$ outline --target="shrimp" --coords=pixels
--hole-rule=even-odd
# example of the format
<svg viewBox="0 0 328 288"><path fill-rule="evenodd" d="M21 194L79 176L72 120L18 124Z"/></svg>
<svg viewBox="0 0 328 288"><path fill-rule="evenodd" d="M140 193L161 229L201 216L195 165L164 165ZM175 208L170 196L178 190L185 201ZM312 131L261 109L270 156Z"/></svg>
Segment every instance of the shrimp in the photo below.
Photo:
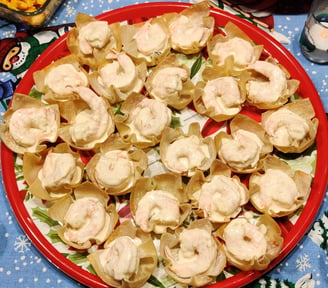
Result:
<svg viewBox="0 0 328 288"><path fill-rule="evenodd" d="M259 73L264 76L267 80L266 81L256 80L250 80L246 85L248 96L247 96L253 103L262 102L269 103L279 101L280 97L284 96L284 93L287 88L287 81L285 72L277 65L271 63L266 61L257 61L254 63L249 65L248 69Z"/></svg>
<svg viewBox="0 0 328 288"><path fill-rule="evenodd" d="M226 248L228 252L236 257L241 260L251 261L253 259L259 259L265 255L268 248L268 244L265 235L265 231L261 231L266 228L263 226L258 227L256 225L249 223L246 219L238 218L231 221L227 226L224 231L223 237L224 237Z"/></svg>
<svg viewBox="0 0 328 288"><path fill-rule="evenodd" d="M204 183L201 189L199 200L199 208L204 211L205 217L209 217L210 221L216 221L220 222L230 218L237 214L241 209L240 207L247 202L248 199L247 194L240 184L236 180L226 176L222 175L217 175L212 178L210 182Z"/></svg>
<svg viewBox="0 0 328 288"><path fill-rule="evenodd" d="M204 92L202 98L205 106L208 110L211 107L213 107L216 114L220 114L224 112L228 109L238 108L239 111L238 106L243 102L237 81L232 77L222 77L212 80L208 81L204 88Z"/></svg>
<svg viewBox="0 0 328 288"><path fill-rule="evenodd" d="M132 60L127 54L123 53L111 53L106 56L113 61L103 66L100 70L100 77L104 84L108 87L113 86L119 89L124 89L130 87L130 85L134 83L138 76L135 64Z"/></svg>
<svg viewBox="0 0 328 288"><path fill-rule="evenodd" d="M127 151L119 150L113 150L101 155L101 156L96 165L95 172L95 176L97 181L103 186L107 188L117 187L123 183L127 182L132 179L134 171L133 164L131 160L129 159Z"/></svg>
<svg viewBox="0 0 328 288"><path fill-rule="evenodd" d="M210 155L209 149L206 144L202 144L197 136L192 136L188 137L185 137L177 140L168 146L166 155L164 156L166 164L170 170L175 171L179 173L188 171L188 170L193 168L200 167L209 159Z"/></svg>
<svg viewBox="0 0 328 288"><path fill-rule="evenodd" d="M160 69L155 75L151 83L152 91L152 95L159 98L164 100L170 95L180 93L183 89L183 84L189 77L188 73L185 69L177 67L165 67L167 68ZM165 81L162 80L165 79Z"/></svg>
<svg viewBox="0 0 328 288"><path fill-rule="evenodd" d="M261 140L256 134L249 132L245 130L239 129L233 135L233 139L223 141L221 148L219 151L219 156L223 162L228 163L232 167L241 169L250 167L254 168L257 164L260 158L261 150L264 144Z"/></svg>
<svg viewBox="0 0 328 288"><path fill-rule="evenodd" d="M72 139L75 143L79 143L80 141L87 142L100 139L105 135L107 130L109 126L112 126L111 119L107 110L107 106L105 100L97 95L90 89L86 87L75 87L74 90L80 97L84 101L87 103L90 108L83 110L77 114L70 129Z"/></svg>
<svg viewBox="0 0 328 288"><path fill-rule="evenodd" d="M66 229L64 233L65 238L72 242L77 243L83 243L91 239L94 239L101 232L105 225L108 216L106 214L105 207L100 201L95 198L89 197L85 197L77 200L70 206L64 218L64 222L66 225Z"/></svg>
<svg viewBox="0 0 328 288"><path fill-rule="evenodd" d="M146 137L150 137L154 136L156 137L160 136L162 132L165 127L169 126L171 119L171 110L167 108L165 104L157 100L145 98L140 102L139 102L134 110L131 114L130 118L132 119L132 125L142 136Z"/></svg>
<svg viewBox="0 0 328 288"><path fill-rule="evenodd" d="M170 269L180 277L185 278L192 277L196 275L201 274L209 270L215 261L218 253L217 250L217 246L210 232L203 229L197 228L189 229L183 230L179 236L180 246L177 255L173 255L172 251L166 245L165 250L166 256L171 260L171 264Z"/></svg>
<svg viewBox="0 0 328 288"><path fill-rule="evenodd" d="M109 28L108 23L105 21L92 21L87 24L80 29L78 38L79 42L79 46L82 53L88 55L88 54L92 54L93 50L93 48L97 48L100 49L104 47L109 40L110 38L111 32Z"/></svg>
<svg viewBox="0 0 328 288"><path fill-rule="evenodd" d="M135 217L136 222L144 232L149 232L153 231L156 233L163 233L166 229L166 227L175 227L178 225L180 218L180 213L179 202L177 198L168 192L160 190L153 190L146 193L143 198L139 201Z"/></svg>
<svg viewBox="0 0 328 288"><path fill-rule="evenodd" d="M138 247L138 243L131 238L127 236L122 236L117 238L109 244L106 249L106 253L101 256L101 261L105 263L104 268L106 273L107 273L115 279L119 281L123 280L128 281L137 271L139 266L140 258Z"/></svg>
<svg viewBox="0 0 328 288"><path fill-rule="evenodd" d="M58 133L59 115L58 111L54 106L50 105L43 107L34 107L22 108L14 111L9 121L9 132L12 137L16 143L24 147L33 147L38 144L44 141L48 141L52 142L56 141Z"/></svg>

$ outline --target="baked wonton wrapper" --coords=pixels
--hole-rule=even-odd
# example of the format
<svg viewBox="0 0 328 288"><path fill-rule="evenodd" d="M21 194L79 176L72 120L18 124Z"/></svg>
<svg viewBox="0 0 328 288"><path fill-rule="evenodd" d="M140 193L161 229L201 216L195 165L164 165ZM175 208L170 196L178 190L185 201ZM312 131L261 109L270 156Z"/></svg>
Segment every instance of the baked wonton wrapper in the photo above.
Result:
<svg viewBox="0 0 328 288"><path fill-rule="evenodd" d="M184 221L191 209L191 205L187 204L188 199L184 189L181 176L171 173L167 173L154 176L151 178L142 178L138 179L132 192L130 198L130 204L131 212L137 225L145 232L154 232L158 234L162 234L169 228L173 230L177 228Z"/></svg>
<svg viewBox="0 0 328 288"><path fill-rule="evenodd" d="M230 121L230 135L222 131L215 136L215 142L218 153L219 159L231 168L232 171L238 173L250 173L259 170L263 165L263 160L267 154L272 152L273 148L262 126L257 122L251 118L242 114L238 114Z"/></svg>
<svg viewBox="0 0 328 288"><path fill-rule="evenodd" d="M304 151L314 143L318 127L318 120L315 116L315 112L309 98L299 100L286 104L282 107L276 110L270 110L262 113L262 124L273 146L283 153L300 153Z"/></svg>
<svg viewBox="0 0 328 288"><path fill-rule="evenodd" d="M144 61L136 65L127 53L123 52L111 51L106 55L106 59L98 65L98 69L90 74L89 77L90 83L93 89L100 95L108 99L111 104L114 104L126 100L128 96L134 93L138 93L143 89L147 71L147 67Z"/></svg>
<svg viewBox="0 0 328 288"><path fill-rule="evenodd" d="M80 159L79 154L72 151L66 143L61 143L53 147L49 148L38 153L24 153L23 162L23 172L24 178L29 186L29 191L36 197L43 200L53 201L63 197L72 192L73 188L81 183L84 173L84 165Z"/></svg>
<svg viewBox="0 0 328 288"><path fill-rule="evenodd" d="M187 106L192 100L194 92L195 87L190 78L190 69L186 66L179 63L178 57L174 54L170 54L153 69L151 71L145 83L145 87L147 91L151 97L160 101L171 107L176 109L181 110Z"/></svg>
<svg viewBox="0 0 328 288"><path fill-rule="evenodd" d="M159 17L154 17L144 22L138 23L131 25L121 25L121 34L123 47L124 51L132 57L137 63L140 62L145 61L148 66L153 66L158 64L170 51L171 47L170 38L170 34L167 25L162 16L157 16Z"/></svg>
<svg viewBox="0 0 328 288"><path fill-rule="evenodd" d="M230 66L229 69L234 70L239 70L243 69L260 58L260 56L263 50L263 45L257 45L250 39L246 33L242 31L239 27L231 22L228 22L224 28L225 35L223 34L217 34L211 38L208 42L207 48L209 56L215 66L219 66L221 68L225 66Z"/></svg>
<svg viewBox="0 0 328 288"><path fill-rule="evenodd" d="M121 104L120 111L123 115L119 114L115 115L115 123L120 135L125 141L134 145L140 148L145 148L153 146L159 143L164 129L170 125L172 112L164 103L155 99L148 98L141 94L133 93Z"/></svg>
<svg viewBox="0 0 328 288"><path fill-rule="evenodd" d="M0 135L1 139L10 150L19 154L23 154L26 152L36 153L46 149L47 147L46 142L54 143L58 137L58 131L60 123L60 114L57 104L49 105L27 95L15 93L10 107L3 115L3 119L4 123L0 123Z"/></svg>
<svg viewBox="0 0 328 288"><path fill-rule="evenodd" d="M89 249L93 244L100 245L106 241L117 223L119 218L114 203L108 206L109 196L105 193L89 182L84 182L76 187L73 194L62 198L57 201L48 209L48 213L51 218L58 221L62 225L57 231L59 236L63 242L72 247L83 250Z"/></svg>
<svg viewBox="0 0 328 288"><path fill-rule="evenodd" d="M186 191L190 199L193 206L196 210L197 215L208 219L213 223L221 223L230 221L230 219L236 217L240 212L242 208L249 200L249 193L247 187L242 183L237 175L232 176L231 169L220 160L216 159L211 166L209 175L205 176L203 172L196 172L190 179L186 187Z"/></svg>
<svg viewBox="0 0 328 288"><path fill-rule="evenodd" d="M156 249L150 234L144 232L140 229L135 227L133 223L128 220L119 225L110 236L104 245L104 249L100 249L88 255L88 259L99 277L106 283L112 287L133 288L138 288L143 286L156 268L158 262Z"/></svg>
<svg viewBox="0 0 328 288"><path fill-rule="evenodd" d="M217 231L218 236L224 241L224 248L228 263L238 268L243 271L256 270L263 270L267 268L271 261L279 255L283 244L284 239L281 235L281 230L279 226L269 215L265 214L260 215L252 212L246 211L244 216L241 216L232 220L228 223L222 225Z"/></svg>
<svg viewBox="0 0 328 288"><path fill-rule="evenodd" d="M250 201L258 211L268 214L273 217L280 217L288 215L297 210L300 206L304 204L311 190L311 183L312 179L311 175L299 170L293 171L291 167L285 162L273 156L269 155L264 161L264 172L262 173L257 172L252 174L249 180Z"/></svg>
<svg viewBox="0 0 328 288"><path fill-rule="evenodd" d="M218 122L230 119L236 115L242 110L242 106L246 99L246 88L245 84L249 73L242 72L233 74L236 76L233 76L223 69L220 69L216 67L206 67L203 72L202 75L203 80L198 82L196 86L195 95L193 99L194 106L198 113L208 116Z"/></svg>
<svg viewBox="0 0 328 288"><path fill-rule="evenodd" d="M260 109L274 109L280 107L286 103L291 95L295 93L299 85L299 80L291 79L289 74L285 68L275 62L274 58L268 57L265 61L259 60L247 66L247 70L252 73L250 78L246 84L247 98L247 103Z"/></svg>
<svg viewBox="0 0 328 288"><path fill-rule="evenodd" d="M163 234L160 240L160 252L165 264L165 271L176 281L184 285L190 285L193 287L199 287L211 283L223 270L226 265L226 257L223 248L221 244L212 233L213 228L210 222L206 218L192 222L186 229L181 227L175 231L175 234L167 233Z"/></svg>
<svg viewBox="0 0 328 288"><path fill-rule="evenodd" d="M76 27L73 28L69 31L66 42L70 52L78 57L80 63L88 66L93 69L97 67L105 57L108 52L112 49L119 50L121 49L120 28L120 24L117 22L109 25L107 21L101 21L82 13L78 13L75 20Z"/></svg>
<svg viewBox="0 0 328 288"><path fill-rule="evenodd" d="M168 24L171 37L171 42L172 48L176 51L181 52L185 54L192 54L200 52L207 44L208 39L213 35L214 27L215 22L213 17L210 16L210 10L208 4L204 1L186 8L179 13L167 13L163 15L165 18Z"/></svg>
<svg viewBox="0 0 328 288"><path fill-rule="evenodd" d="M200 131L200 126L198 122L193 122L189 127L188 133L184 133L180 127L175 129L167 127L164 131L161 139L160 148L160 156L163 164L169 171L191 177L197 170L204 171L208 170L216 157L216 150L213 138L209 137L203 138Z"/></svg>
<svg viewBox="0 0 328 288"><path fill-rule="evenodd" d="M33 73L33 77L37 90L44 94L43 99L49 103L53 103L65 101L69 101L79 98L74 92L74 88L82 86L83 87L89 87L89 82L87 73L79 62L75 55L70 54L59 59L53 62L41 70L36 71Z"/></svg>
<svg viewBox="0 0 328 288"><path fill-rule="evenodd" d="M68 102L64 102L60 104L61 116L68 122L62 123L62 124L59 130L59 136L67 143L73 147L83 150L92 149L106 141L109 136L114 132L115 128L113 111L107 100L93 92L90 88L82 87L78 87L73 90L80 99Z"/></svg>
<svg viewBox="0 0 328 288"><path fill-rule="evenodd" d="M131 144L125 142L116 134L112 134L107 141L100 146L100 151L93 156L86 166L86 171L89 178L94 184L111 195L120 195L128 193L135 183L141 176L143 172L148 166L148 161L146 153L142 150L134 148Z"/></svg>

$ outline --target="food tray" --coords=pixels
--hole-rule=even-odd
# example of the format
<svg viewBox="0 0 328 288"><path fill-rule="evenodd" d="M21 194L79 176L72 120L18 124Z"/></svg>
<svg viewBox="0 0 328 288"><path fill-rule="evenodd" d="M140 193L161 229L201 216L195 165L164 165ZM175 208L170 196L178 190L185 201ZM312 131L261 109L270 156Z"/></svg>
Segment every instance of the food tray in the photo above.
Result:
<svg viewBox="0 0 328 288"><path fill-rule="evenodd" d="M0 17L12 22L22 23L27 25L33 28L39 27L46 23L63 1L64 0L46 0L44 4L38 10L31 12L18 11L7 7L6 5L0 3Z"/></svg>

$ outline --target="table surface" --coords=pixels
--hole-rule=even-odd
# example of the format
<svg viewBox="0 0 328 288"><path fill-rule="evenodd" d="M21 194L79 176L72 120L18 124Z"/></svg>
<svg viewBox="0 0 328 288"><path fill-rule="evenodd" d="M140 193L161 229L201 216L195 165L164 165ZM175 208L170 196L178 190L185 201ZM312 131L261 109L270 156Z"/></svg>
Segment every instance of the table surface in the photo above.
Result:
<svg viewBox="0 0 328 288"><path fill-rule="evenodd" d="M63 273L46 260L31 243L18 224L7 200L3 185L0 186L0 287L42 287L46 288L55 287L80 287L83 286ZM250 287L328 287L328 255L327 251L328 231L328 214L327 193L312 227L288 257L269 273L254 283ZM0 19L0 51L5 40L24 36L24 41L32 45L36 40L39 47L46 47L53 37L57 38L67 31L67 26L74 22L77 12L82 12L94 16L106 11L129 5L145 2L157 2L155 1L113 0L93 0L87 1L65 0L46 25L46 33L31 33L26 27L5 21ZM317 89L322 100L325 111L328 112L328 66L314 64L305 59L299 49L298 40L306 18L306 14L286 14L282 15L274 14L274 27L276 32L281 33L285 38L283 45L290 51L301 64L312 80ZM0 69L0 89L2 106L10 97L13 89L25 71L17 70L14 74ZM4 112L4 107L0 107L0 112ZM231 9L225 6L225 11Z"/></svg>

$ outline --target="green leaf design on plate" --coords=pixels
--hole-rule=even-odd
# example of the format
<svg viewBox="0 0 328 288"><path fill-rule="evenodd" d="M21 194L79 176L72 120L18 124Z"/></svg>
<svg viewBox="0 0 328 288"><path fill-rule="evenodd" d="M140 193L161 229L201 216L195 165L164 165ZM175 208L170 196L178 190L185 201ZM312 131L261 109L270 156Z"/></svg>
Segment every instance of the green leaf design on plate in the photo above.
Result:
<svg viewBox="0 0 328 288"><path fill-rule="evenodd" d="M156 287L165 288L165 284L164 286L155 276L151 275L149 279L148 278L147 282Z"/></svg>
<svg viewBox="0 0 328 288"><path fill-rule="evenodd" d="M34 98L38 100L41 100L41 98L43 94L36 89L34 88L33 87L29 93L29 97L30 95L33 99Z"/></svg>
<svg viewBox="0 0 328 288"><path fill-rule="evenodd" d="M49 238L52 243L57 243L62 242L61 238L58 235L57 231L53 229L49 229L51 230L46 234L48 238Z"/></svg>
<svg viewBox="0 0 328 288"><path fill-rule="evenodd" d="M51 227L59 225L59 223L48 216L48 214L47 210L44 210L38 207L34 208L32 208L32 216L36 217L37 218L42 222L47 224Z"/></svg>
<svg viewBox="0 0 328 288"><path fill-rule="evenodd" d="M191 68L190 80L191 79L197 74L197 73L200 69L202 65L203 59L202 55L200 55L193 64Z"/></svg>
<svg viewBox="0 0 328 288"><path fill-rule="evenodd" d="M83 263L88 261L87 256L89 255L88 251L82 251L80 252L76 252L73 254L66 254L66 257L72 262L78 265L78 264Z"/></svg>

